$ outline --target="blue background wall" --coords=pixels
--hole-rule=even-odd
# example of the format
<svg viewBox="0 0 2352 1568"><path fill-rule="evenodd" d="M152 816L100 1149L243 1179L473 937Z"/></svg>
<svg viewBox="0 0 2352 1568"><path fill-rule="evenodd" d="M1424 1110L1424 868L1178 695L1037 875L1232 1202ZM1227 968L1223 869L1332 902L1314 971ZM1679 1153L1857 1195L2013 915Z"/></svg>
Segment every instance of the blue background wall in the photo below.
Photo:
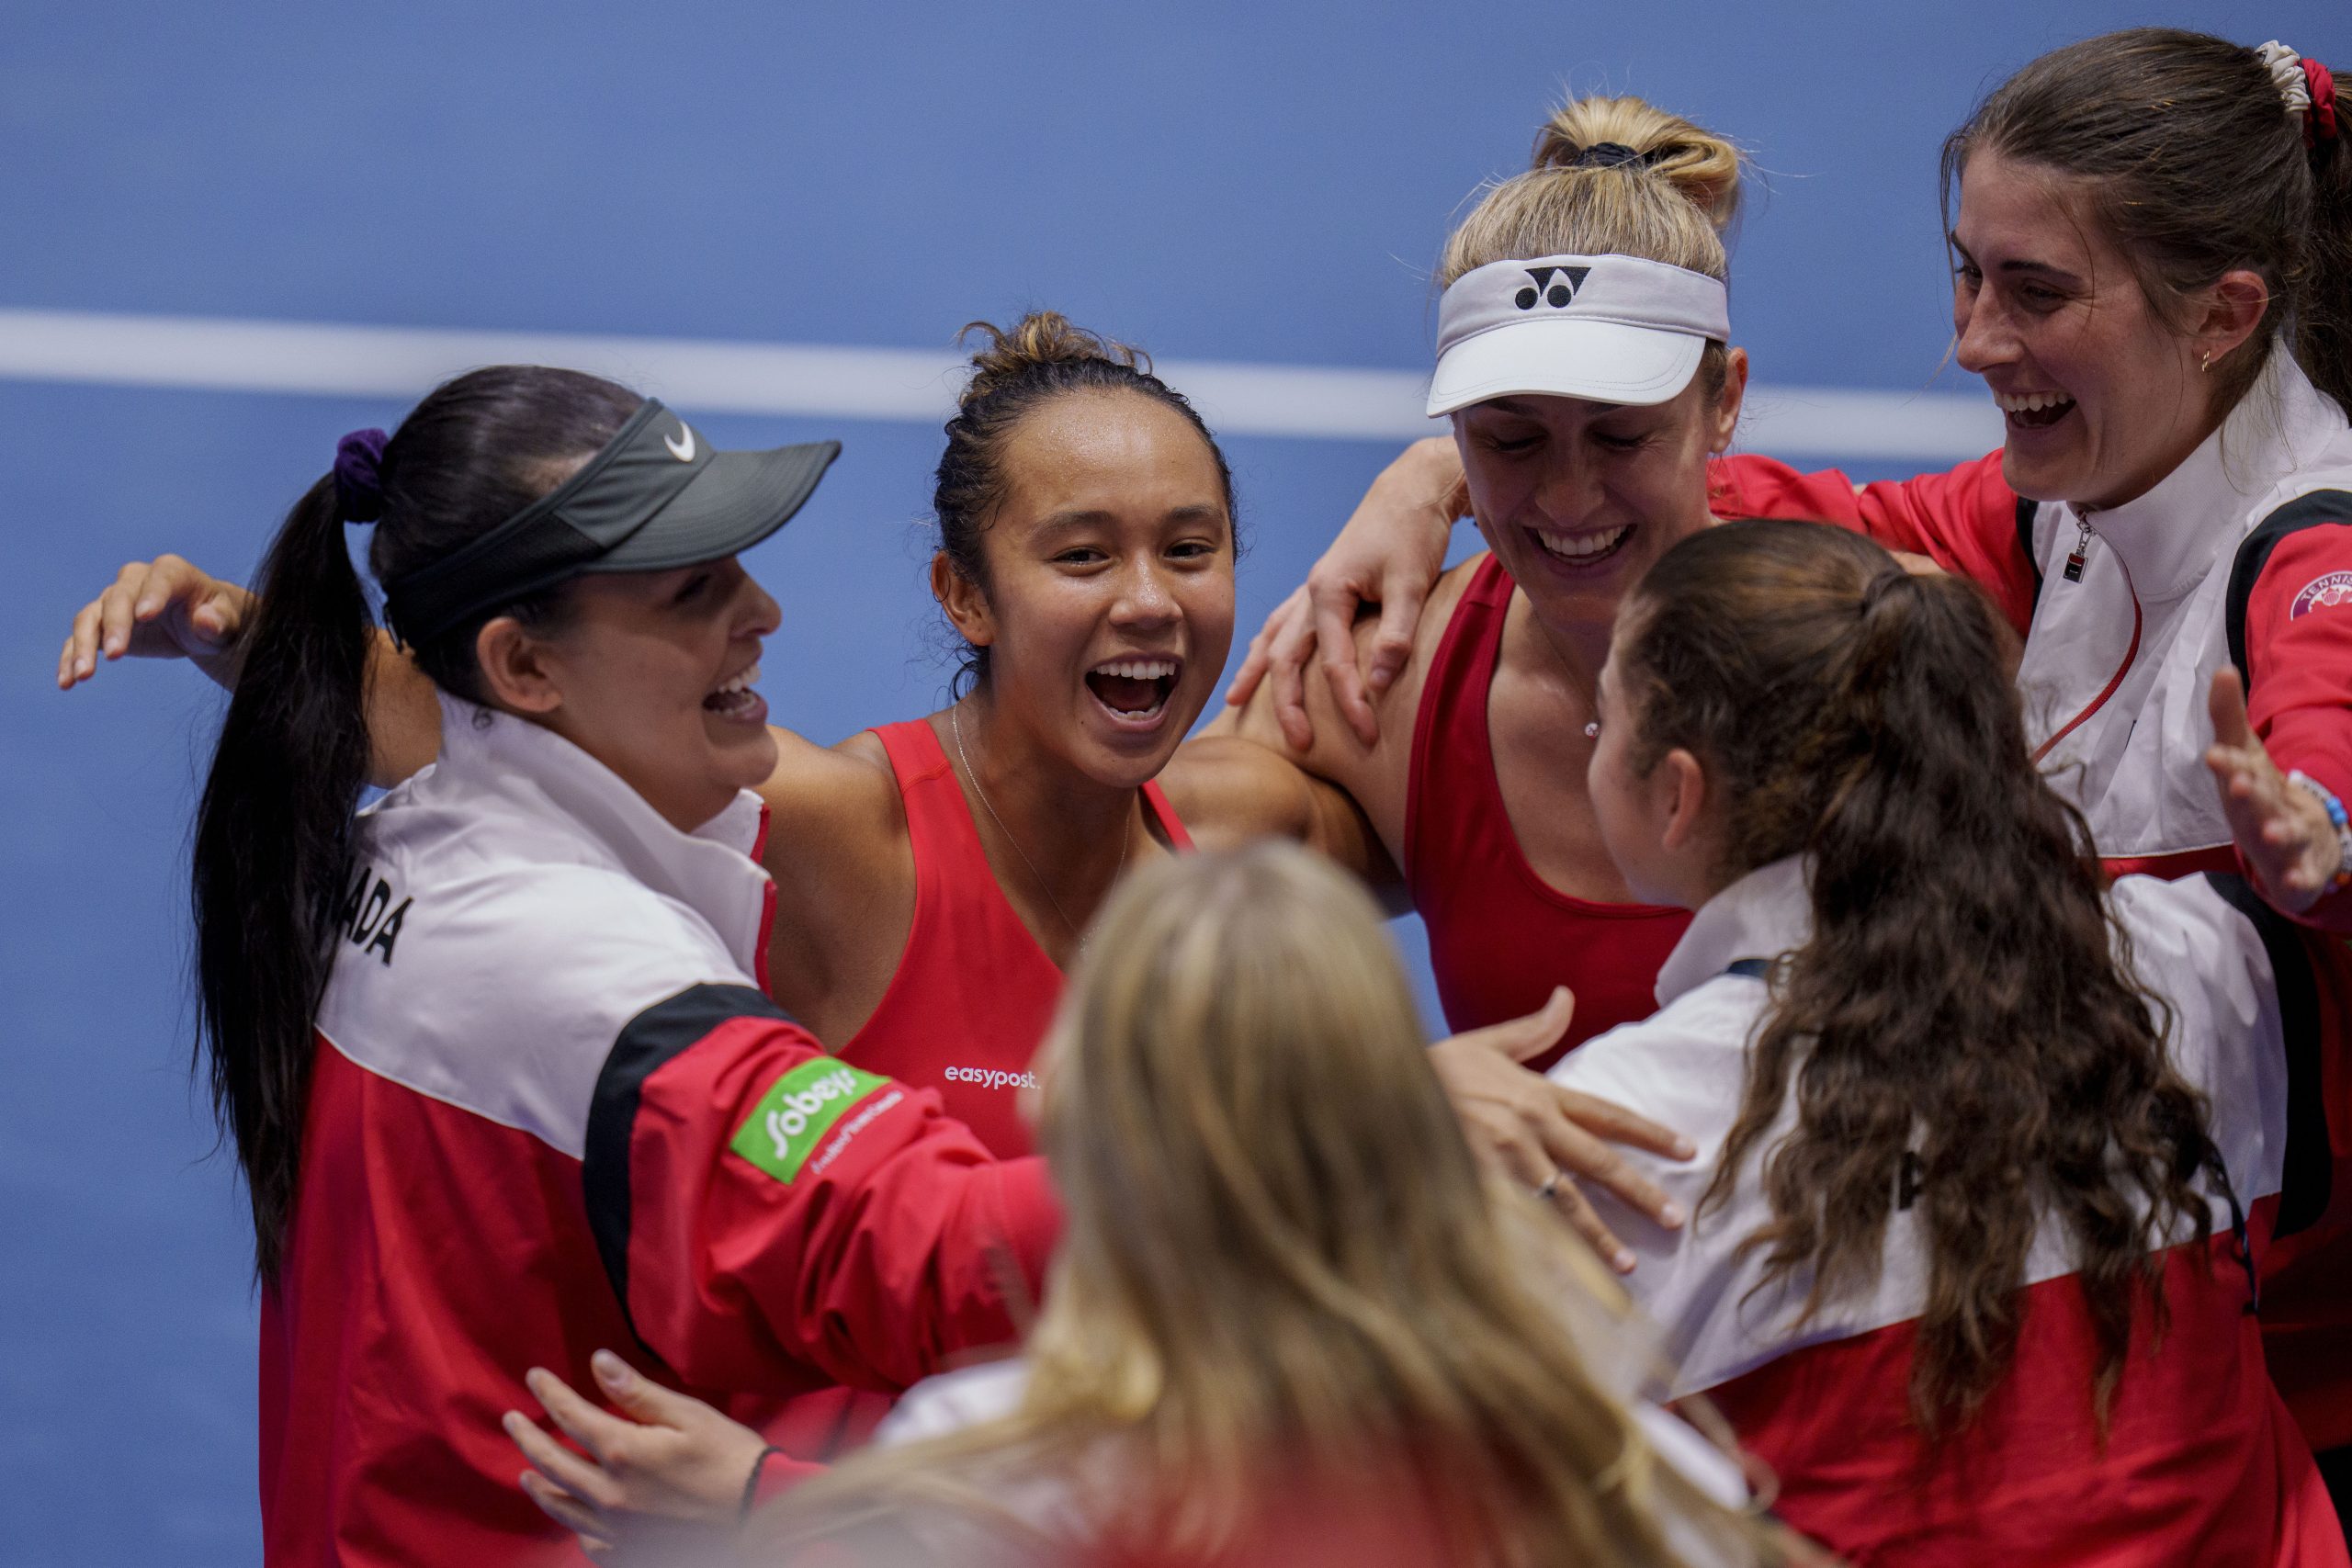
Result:
<svg viewBox="0 0 2352 1568"><path fill-rule="evenodd" d="M6 0L0 30L0 305L426 326L555 330L939 349L962 321L1044 303L1170 357L1408 369L1426 364L1432 318L1425 276L1455 205L1483 178L1521 166L1532 130L1564 86L1637 91L1746 141L1770 178L1735 254L1737 333L1770 381L1905 390L1973 388L1940 364L1949 310L1932 186L1937 143L1983 89L2043 48L2116 25L2174 20L2352 62L2341 4L1652 5L684 5L117 6ZM342 431L397 419L394 402L0 380L0 549L9 605L0 637L0 1562L210 1563L255 1561L254 1326L243 1203L187 1080L182 864L193 779L218 700L187 668L122 665L69 698L51 685L66 617L126 559L174 547L221 571L246 572L270 521L324 467ZM722 417L698 421L723 445L843 435L849 450L803 518L752 559L786 608L765 682L779 719L825 739L932 706L945 672L928 654L920 531L937 431L910 423ZM1242 437L1230 441L1255 551L1243 566L1245 626L1292 585L1385 454L1384 444Z"/></svg>

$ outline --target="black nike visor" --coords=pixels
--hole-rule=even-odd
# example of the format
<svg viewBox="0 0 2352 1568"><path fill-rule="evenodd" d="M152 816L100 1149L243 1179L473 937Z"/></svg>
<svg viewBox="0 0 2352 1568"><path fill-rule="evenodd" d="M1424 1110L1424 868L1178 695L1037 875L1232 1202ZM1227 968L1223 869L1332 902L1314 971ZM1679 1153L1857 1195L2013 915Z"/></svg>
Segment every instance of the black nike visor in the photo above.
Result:
<svg viewBox="0 0 2352 1568"><path fill-rule="evenodd" d="M411 645L431 638L477 615L584 573L660 571L725 558L759 543L787 523L804 504L842 448L831 441L753 451L718 451L659 400L648 400L606 446L564 483L472 543L386 585L386 618L397 637Z"/></svg>

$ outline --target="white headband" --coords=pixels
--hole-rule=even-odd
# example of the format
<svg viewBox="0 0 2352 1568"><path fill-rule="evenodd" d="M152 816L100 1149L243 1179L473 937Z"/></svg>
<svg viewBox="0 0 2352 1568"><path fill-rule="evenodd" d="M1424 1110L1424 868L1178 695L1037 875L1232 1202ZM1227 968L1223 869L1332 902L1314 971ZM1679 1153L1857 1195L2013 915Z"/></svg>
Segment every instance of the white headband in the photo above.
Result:
<svg viewBox="0 0 2352 1568"><path fill-rule="evenodd" d="M1426 408L1432 417L1490 399L1522 393L1572 397L1615 403L1647 405L1668 400L1688 385L1707 342L1729 339L1727 292L1724 282L1686 269L1620 254L1591 256L1564 255L1492 263L1466 273L1446 288L1441 299L1437 364Z"/></svg>

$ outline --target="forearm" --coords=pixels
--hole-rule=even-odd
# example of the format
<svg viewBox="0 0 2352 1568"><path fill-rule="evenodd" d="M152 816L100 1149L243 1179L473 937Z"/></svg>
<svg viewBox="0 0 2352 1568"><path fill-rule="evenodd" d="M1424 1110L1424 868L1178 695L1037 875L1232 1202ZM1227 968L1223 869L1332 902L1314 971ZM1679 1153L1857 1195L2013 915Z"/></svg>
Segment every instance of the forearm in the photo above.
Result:
<svg viewBox="0 0 2352 1568"><path fill-rule="evenodd" d="M384 629L372 632L366 700L371 747L368 784L385 789L413 775L436 758L439 747L439 705L434 683ZM215 582L211 588L231 609L233 632L217 652L189 654L190 662L222 689L233 693L241 678L250 640L246 633L256 622L261 604L257 596L235 585Z"/></svg>
<svg viewBox="0 0 2352 1568"><path fill-rule="evenodd" d="M1286 838L1315 849L1363 879L1392 913L1403 912L1402 880L1387 850L1363 811L1345 790L1307 772L1275 743L1270 746L1242 735L1233 715L1227 715L1210 731L1186 743L1161 775L1161 783L1195 840L1211 847L1226 847L1265 837Z"/></svg>
<svg viewBox="0 0 2352 1568"><path fill-rule="evenodd" d="M749 987L692 987L632 1022L632 1029L691 1042L639 1080L634 1105L618 1093L599 1098L607 1121L591 1126L583 1183L601 1223L626 1236L605 1254L628 1259L616 1277L640 1339L694 1386L773 1391L787 1386L796 1364L849 1386L898 1390L944 1368L956 1354L1015 1341L1040 1285L1060 1220L1041 1161L993 1161L968 1131L942 1115L935 1099L821 1055L814 1040ZM639 1061L623 1045L615 1061Z"/></svg>
<svg viewBox="0 0 2352 1568"><path fill-rule="evenodd" d="M1715 459L1709 467L1709 508L1719 519L1777 518L1826 523L1866 535L1891 551L1924 558L1949 572L1970 578L1989 592L2020 636L2030 625L2035 596L2035 566L2021 523L2019 500L2003 479L1996 452L1943 472L1857 485L1837 469L1805 473L1770 458L1751 455Z"/></svg>
<svg viewBox="0 0 2352 1568"><path fill-rule="evenodd" d="M1323 780L1304 773L1301 777L1309 796L1310 825L1306 839L1308 845L1358 875L1391 917L1410 913L1414 906L1406 881L1388 849L1351 795Z"/></svg>
<svg viewBox="0 0 2352 1568"><path fill-rule="evenodd" d="M2292 710L2271 720L2263 738L2274 765L2285 773L2301 773L2340 802L2352 801L2352 713L2340 708ZM2297 922L2334 932L2352 934L2352 888L2326 891L2306 908L2286 910ZM2333 834L2321 829L2321 837L2333 840Z"/></svg>
<svg viewBox="0 0 2352 1568"><path fill-rule="evenodd" d="M2352 523L2338 521L2335 507L2324 493L2312 499L2312 517L2282 533L2270 548L2250 587L2245 616L2245 652L2253 681L2248 694L2249 723L2278 771L2304 773L2339 801L2352 801L2352 604L2344 601L2340 584L2352 578ZM2299 921L2334 931L2352 931L2352 894L2335 890L2301 911L2288 910Z"/></svg>

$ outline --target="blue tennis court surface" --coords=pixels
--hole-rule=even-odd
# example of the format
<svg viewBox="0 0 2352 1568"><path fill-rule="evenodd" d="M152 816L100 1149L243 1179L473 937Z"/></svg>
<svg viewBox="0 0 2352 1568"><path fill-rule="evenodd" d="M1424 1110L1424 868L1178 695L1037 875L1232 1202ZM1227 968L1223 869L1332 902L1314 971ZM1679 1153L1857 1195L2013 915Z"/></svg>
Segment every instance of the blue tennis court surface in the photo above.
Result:
<svg viewBox="0 0 2352 1568"><path fill-rule="evenodd" d="M1984 86L2045 47L2116 25L2168 20L2352 62L2341 3L1859 5L1039 6L88 6L12 0L0 54L0 310L944 351L963 322L1044 304L1175 360L1405 373L1426 366L1434 312L1425 277L1455 207L1483 177L1512 172L1562 85L1636 91L1747 141L1771 179L1736 250L1733 319L1765 382L1906 397L1975 389L1940 366L1949 312L1932 181L1937 143ZM276 515L326 467L343 431L397 419L401 399L145 385L141 375L14 372L0 323L0 490L10 612L0 637L0 981L8 1092L0 1096L0 1302L14 1351L0 1361L0 1562L209 1565L255 1562L254 1315L243 1205L188 1077L183 864L193 787L219 702L187 668L120 665L68 698L51 685L67 616L126 559L173 547L221 572L247 572ZM824 739L932 707L944 682L921 569L935 423L829 413L821 386L795 415L696 414L724 446L842 436L847 452L809 509L750 559L786 610L763 682L778 719ZM1238 434L1229 440L1251 549L1241 569L1245 628L1297 580L1395 441Z"/></svg>

